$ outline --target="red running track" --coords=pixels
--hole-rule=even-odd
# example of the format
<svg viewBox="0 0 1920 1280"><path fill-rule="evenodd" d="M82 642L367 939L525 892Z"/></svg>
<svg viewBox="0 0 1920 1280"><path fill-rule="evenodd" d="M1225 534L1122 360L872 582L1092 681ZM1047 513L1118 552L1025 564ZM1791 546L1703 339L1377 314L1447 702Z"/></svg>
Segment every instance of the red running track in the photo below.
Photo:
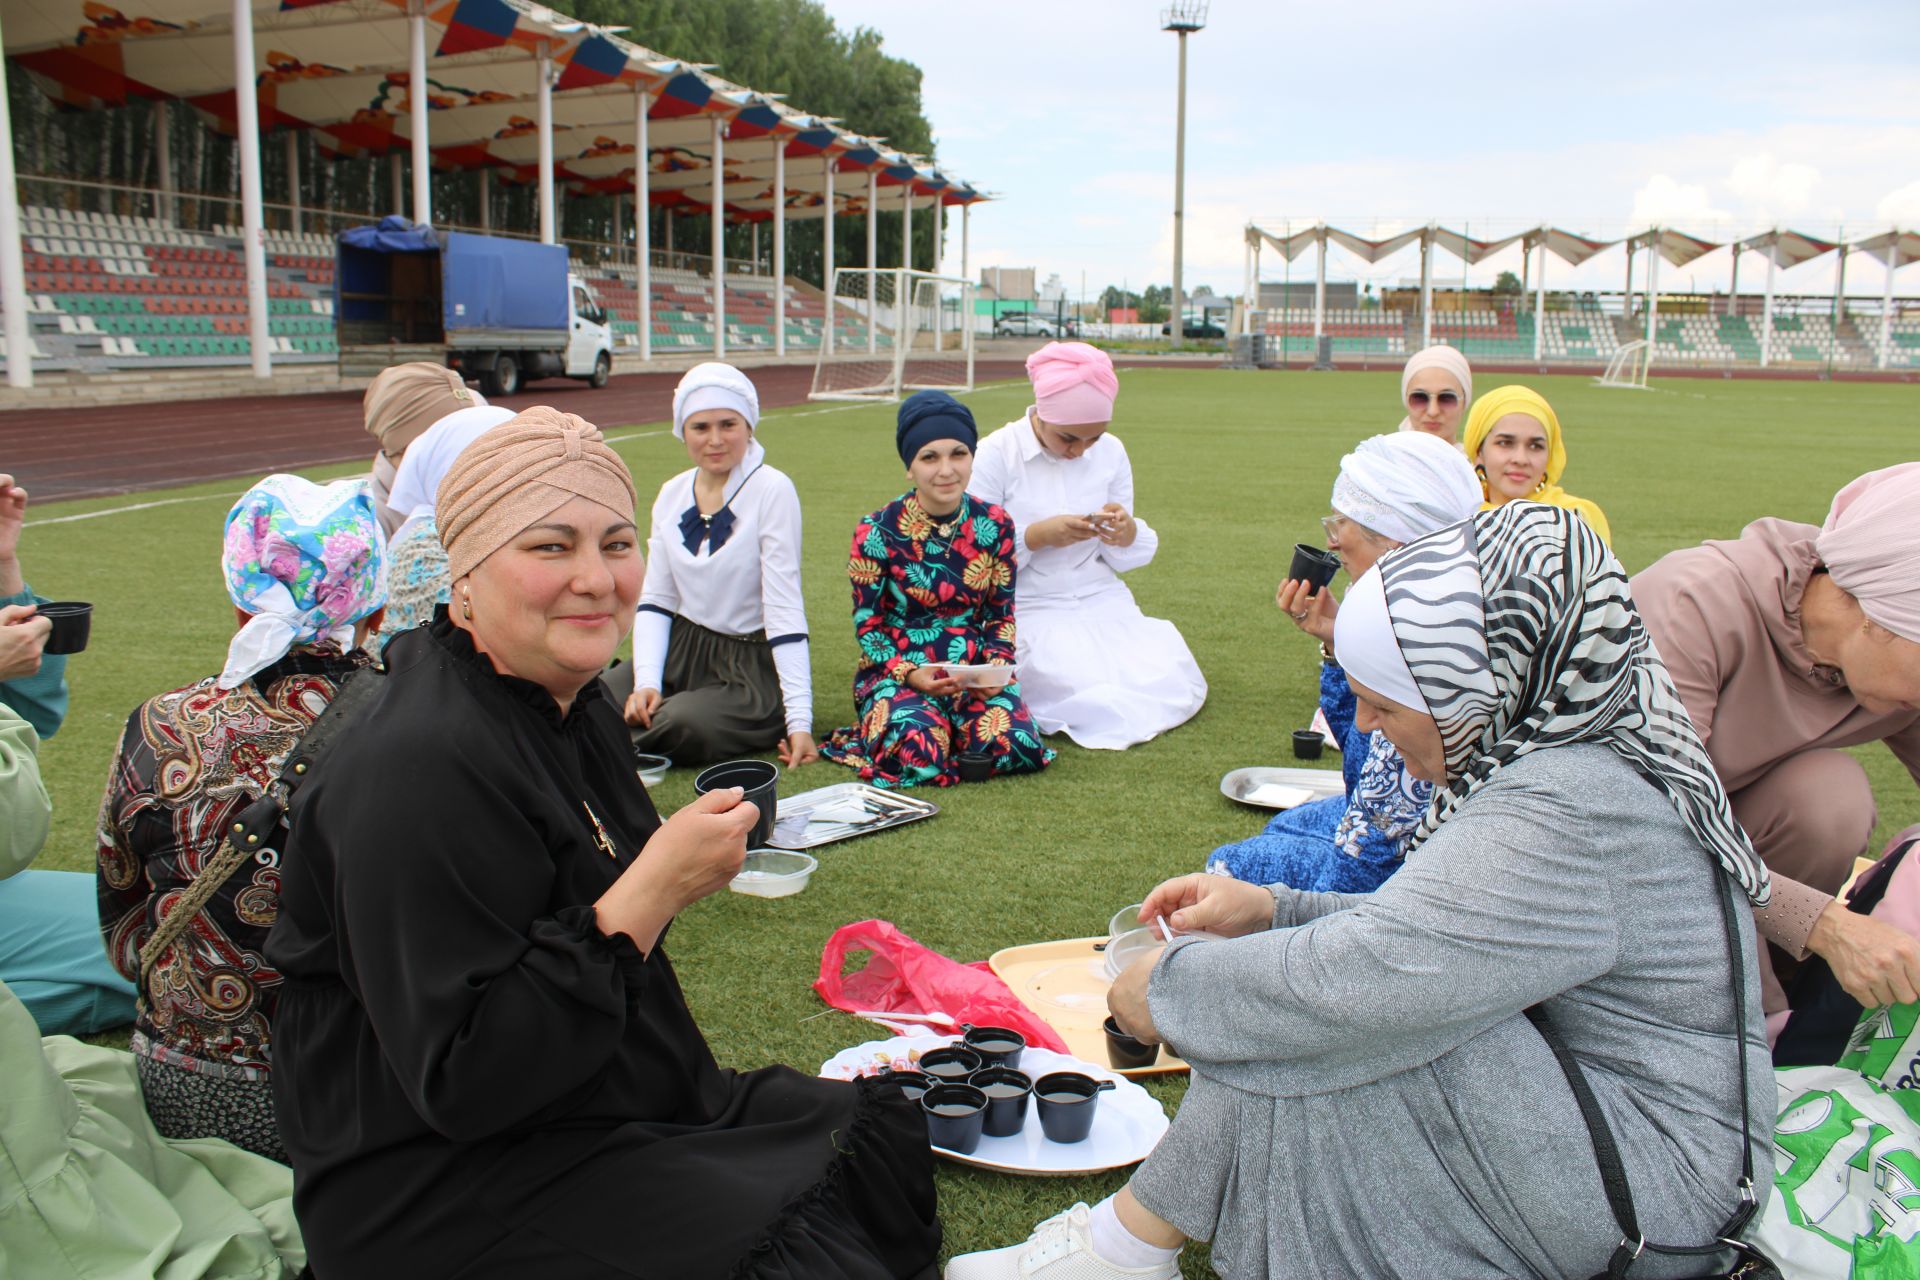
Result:
<svg viewBox="0 0 1920 1280"><path fill-rule="evenodd" d="M371 457L375 446L363 427L359 391L297 396L269 396L50 410L18 410L0 414L0 471L10 472L36 503L144 491L234 476L258 477L270 473ZM553 379L498 403L516 409L547 403L611 428L670 419L672 392L680 373L617 375L606 388L595 391L578 382ZM811 365L785 365L750 370L764 408L804 403L814 374ZM1025 375L1018 361L978 361L975 379L986 383Z"/></svg>

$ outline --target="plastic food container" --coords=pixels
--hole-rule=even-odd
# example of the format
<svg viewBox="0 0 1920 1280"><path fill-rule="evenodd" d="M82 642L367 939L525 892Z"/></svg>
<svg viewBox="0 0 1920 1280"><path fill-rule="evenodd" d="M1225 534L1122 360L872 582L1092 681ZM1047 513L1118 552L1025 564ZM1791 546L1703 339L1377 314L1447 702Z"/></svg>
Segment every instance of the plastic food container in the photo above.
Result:
<svg viewBox="0 0 1920 1280"><path fill-rule="evenodd" d="M644 786L651 788L663 780L672 764L671 760L666 756L641 753L635 753L636 773Z"/></svg>
<svg viewBox="0 0 1920 1280"><path fill-rule="evenodd" d="M1110 941L1104 952L1103 971L1109 982L1114 981L1135 961L1163 945L1164 940L1156 929L1141 927L1122 934Z"/></svg>
<svg viewBox="0 0 1920 1280"><path fill-rule="evenodd" d="M730 881L730 888L737 893L767 898L776 898L795 895L804 889L818 864L816 859L806 853L764 848L748 850L741 871Z"/></svg>

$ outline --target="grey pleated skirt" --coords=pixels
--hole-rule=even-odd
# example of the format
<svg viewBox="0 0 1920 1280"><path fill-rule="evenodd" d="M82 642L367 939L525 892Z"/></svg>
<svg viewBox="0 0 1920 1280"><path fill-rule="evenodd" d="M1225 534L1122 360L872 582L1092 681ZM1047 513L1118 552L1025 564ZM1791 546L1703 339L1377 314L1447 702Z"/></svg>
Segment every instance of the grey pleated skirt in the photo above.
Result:
<svg viewBox="0 0 1920 1280"><path fill-rule="evenodd" d="M649 728L631 727L635 750L667 756L678 766L692 766L773 750L785 737L784 705L771 649L762 632L743 637L724 635L677 616L673 621L663 675L663 700ZM616 707L623 706L634 687L632 664L621 663L602 676Z"/></svg>

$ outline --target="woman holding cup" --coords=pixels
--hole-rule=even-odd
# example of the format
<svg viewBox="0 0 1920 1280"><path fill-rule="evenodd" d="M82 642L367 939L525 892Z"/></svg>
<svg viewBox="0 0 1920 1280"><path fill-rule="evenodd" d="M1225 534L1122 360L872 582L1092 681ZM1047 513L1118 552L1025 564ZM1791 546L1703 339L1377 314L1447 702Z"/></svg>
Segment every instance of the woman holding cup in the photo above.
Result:
<svg viewBox="0 0 1920 1280"><path fill-rule="evenodd" d="M1299 629L1321 641L1320 706L1341 747L1345 793L1281 810L1258 835L1217 848L1207 861L1207 870L1260 884L1284 883L1300 889L1362 892L1376 887L1398 868L1414 826L1429 799L1430 789L1408 775L1403 759L1383 735L1355 727L1356 702L1343 669L1330 646L1338 606L1329 591L1292 576L1280 587L1276 601ZM1353 579L1359 579L1386 551L1472 516L1481 494L1472 469L1458 450L1429 434L1410 431L1367 439L1343 459L1332 492L1333 514L1324 519L1328 547Z"/></svg>

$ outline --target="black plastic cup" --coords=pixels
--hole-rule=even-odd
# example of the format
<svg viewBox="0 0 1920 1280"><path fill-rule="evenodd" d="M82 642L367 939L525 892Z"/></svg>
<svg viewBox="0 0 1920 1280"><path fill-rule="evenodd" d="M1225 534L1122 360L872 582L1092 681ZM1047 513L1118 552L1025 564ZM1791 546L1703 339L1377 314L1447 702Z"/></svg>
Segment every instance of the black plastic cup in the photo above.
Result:
<svg viewBox="0 0 1920 1280"><path fill-rule="evenodd" d="M89 641L92 604L87 602L61 601L37 605L37 615L47 618L53 626L42 649L45 654L60 655L77 653L85 650Z"/></svg>
<svg viewBox="0 0 1920 1280"><path fill-rule="evenodd" d="M987 1095L980 1089L966 1083L941 1083L927 1090L919 1100L926 1118L929 1140L932 1145L962 1154L971 1154L977 1149L982 1138L988 1105Z"/></svg>
<svg viewBox="0 0 1920 1280"><path fill-rule="evenodd" d="M983 1132L988 1136L1007 1137L1022 1133L1033 1088L1032 1079L1025 1073L1010 1067L990 1066L974 1074L967 1082L985 1094L988 1103Z"/></svg>
<svg viewBox="0 0 1920 1280"><path fill-rule="evenodd" d="M1069 1144L1085 1140L1092 1127L1100 1093L1116 1087L1112 1080L1098 1080L1082 1073L1062 1072L1042 1076L1034 1084L1034 1096L1045 1138L1056 1143Z"/></svg>
<svg viewBox="0 0 1920 1280"><path fill-rule="evenodd" d="M942 1083L961 1083L985 1065L978 1053L962 1044L955 1044L943 1048L932 1050L922 1055L919 1061L919 1070Z"/></svg>
<svg viewBox="0 0 1920 1280"><path fill-rule="evenodd" d="M777 808L777 788L779 769L771 763L757 760L739 760L714 765L704 770L695 778L696 795L737 786L744 790L743 800L756 804L759 815L747 838L747 848L765 847L772 834Z"/></svg>
<svg viewBox="0 0 1920 1280"><path fill-rule="evenodd" d="M936 1078L923 1072L912 1070L895 1070L886 1073L885 1078L898 1084L904 1096L910 1101L917 1101L938 1082Z"/></svg>
<svg viewBox="0 0 1920 1280"><path fill-rule="evenodd" d="M994 1026L975 1026L963 1023L963 1045L979 1056L984 1066L1018 1067L1027 1044L1025 1036L1014 1029Z"/></svg>
<svg viewBox="0 0 1920 1280"><path fill-rule="evenodd" d="M1295 758L1305 760L1314 760L1320 758L1325 744L1323 736L1317 729L1293 730L1292 737L1292 751Z"/></svg>
<svg viewBox="0 0 1920 1280"><path fill-rule="evenodd" d="M1103 1023L1110 1065L1117 1070L1132 1070L1150 1066L1158 1059L1159 1045L1145 1043L1133 1038L1120 1029L1115 1019L1109 1015Z"/></svg>
<svg viewBox="0 0 1920 1280"><path fill-rule="evenodd" d="M1311 586L1310 595L1317 594L1329 585L1340 568L1340 561L1337 555L1323 548L1306 543L1295 543L1287 579L1307 582Z"/></svg>
<svg viewBox="0 0 1920 1280"><path fill-rule="evenodd" d="M978 783L990 780L994 773L994 756L988 751L968 751L960 753L957 763L959 780L964 783Z"/></svg>

